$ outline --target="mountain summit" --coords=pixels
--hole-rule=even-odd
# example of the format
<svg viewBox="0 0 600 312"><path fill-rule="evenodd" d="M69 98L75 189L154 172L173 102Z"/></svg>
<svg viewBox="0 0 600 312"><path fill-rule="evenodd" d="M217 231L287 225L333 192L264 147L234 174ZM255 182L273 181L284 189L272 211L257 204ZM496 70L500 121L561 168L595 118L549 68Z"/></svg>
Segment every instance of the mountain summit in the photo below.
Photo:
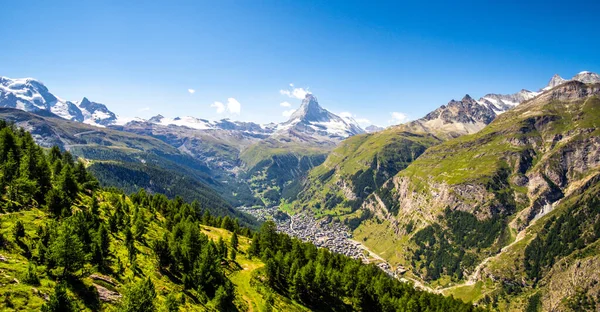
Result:
<svg viewBox="0 0 600 312"><path fill-rule="evenodd" d="M543 91L551 89L557 86L565 83L571 81L578 81L584 83L600 83L600 75L592 72L586 71L582 71L569 80L564 79L557 74L553 76L546 87L542 89Z"/></svg>
<svg viewBox="0 0 600 312"><path fill-rule="evenodd" d="M320 106L316 97L311 94L307 94L303 100L301 106L293 113L288 121L279 125L277 134L282 135L288 134L297 137L305 137L306 135L315 136L318 141L339 141L348 137L365 132L358 124L348 119L343 118L328 111Z"/></svg>
<svg viewBox="0 0 600 312"><path fill-rule="evenodd" d="M4 107L15 108L30 112L41 111L39 110L48 111L65 119L89 124L99 126L106 126L116 122L117 116L112 112L103 104L92 102L85 97L79 102L73 102L64 100L52 94L42 82L31 78L13 79L6 77L0 77L0 107Z"/></svg>

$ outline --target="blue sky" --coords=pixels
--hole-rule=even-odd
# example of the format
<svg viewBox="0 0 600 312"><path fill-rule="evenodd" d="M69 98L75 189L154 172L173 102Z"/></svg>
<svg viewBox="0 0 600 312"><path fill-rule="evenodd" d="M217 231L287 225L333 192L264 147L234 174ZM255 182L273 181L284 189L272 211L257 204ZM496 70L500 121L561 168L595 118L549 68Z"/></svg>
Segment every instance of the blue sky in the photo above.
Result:
<svg viewBox="0 0 600 312"><path fill-rule="evenodd" d="M159 113L171 117L189 115L210 119L229 118L248 121L265 122L285 120L284 111L299 107L300 100L283 94L280 90L307 89L317 96L323 106L335 113L345 112L379 125L390 125L393 112L402 113L412 119L420 117L452 99L460 99L467 93L476 98L488 93L513 93L523 88L536 90L544 86L554 73L569 78L583 70L600 72L599 1L530 2L526 4L509 1L478 1L449 4L444 2L314 1L149 1L150 3L131 1L12 1L3 4L0 13L0 75L11 77L34 77L44 82L54 94L69 100L78 100L84 96L105 104L119 115L146 118ZM291 107L280 106L287 101Z"/></svg>

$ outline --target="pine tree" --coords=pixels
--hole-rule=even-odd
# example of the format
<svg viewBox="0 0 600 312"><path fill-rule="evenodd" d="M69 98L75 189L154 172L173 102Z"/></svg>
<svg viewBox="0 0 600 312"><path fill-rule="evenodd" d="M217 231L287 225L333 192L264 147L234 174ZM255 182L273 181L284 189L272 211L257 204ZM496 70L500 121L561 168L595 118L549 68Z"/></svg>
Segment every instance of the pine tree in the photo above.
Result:
<svg viewBox="0 0 600 312"><path fill-rule="evenodd" d="M121 310L125 312L142 312L155 311L156 309L154 302L156 295L155 287L151 279L148 278L144 280L141 280L128 289L129 290L123 299L121 306Z"/></svg>
<svg viewBox="0 0 600 312"><path fill-rule="evenodd" d="M40 284L39 278L35 267L32 263L29 263L27 272L23 278L23 282L30 285L34 285L35 286Z"/></svg>
<svg viewBox="0 0 600 312"><path fill-rule="evenodd" d="M41 311L46 312L65 312L76 311L76 308L71 299L68 295L66 291L66 286L64 282L59 282L55 287L54 292L51 296L49 301L42 306Z"/></svg>
<svg viewBox="0 0 600 312"><path fill-rule="evenodd" d="M76 225L72 224L71 220L65 220L58 230L58 234L52 242L49 249L50 253L50 258L59 266L63 267L63 276L75 273L78 270L83 267L85 260L85 254L83 244L80 238L77 236Z"/></svg>
<svg viewBox="0 0 600 312"><path fill-rule="evenodd" d="M56 217L60 216L63 209L66 205L66 201L62 192L58 189L52 188L47 192L45 197L46 207L46 211Z"/></svg>
<svg viewBox="0 0 600 312"><path fill-rule="evenodd" d="M233 250L237 250L238 246L238 237L237 232L234 231L231 238L230 243L231 246Z"/></svg>
<svg viewBox="0 0 600 312"><path fill-rule="evenodd" d="M15 240L16 241L20 241L21 238L25 237L25 229L22 221L21 220L17 220L15 223L15 225L13 227L13 236Z"/></svg>
<svg viewBox="0 0 600 312"><path fill-rule="evenodd" d="M72 200L76 198L79 188L76 180L73 174L71 166L63 166L59 180L59 187L65 194L68 198Z"/></svg>

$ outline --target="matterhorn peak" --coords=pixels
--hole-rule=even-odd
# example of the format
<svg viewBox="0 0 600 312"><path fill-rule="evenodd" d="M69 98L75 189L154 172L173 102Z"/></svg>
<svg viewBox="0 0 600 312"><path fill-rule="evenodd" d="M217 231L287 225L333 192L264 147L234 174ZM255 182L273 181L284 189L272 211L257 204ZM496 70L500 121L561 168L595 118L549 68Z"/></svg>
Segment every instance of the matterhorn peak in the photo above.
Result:
<svg viewBox="0 0 600 312"><path fill-rule="evenodd" d="M291 115L290 120L294 120L297 119L310 122L313 121L317 122L324 121L329 119L329 112L321 107L318 102L317 98L313 94L307 93L305 97L302 102L301 106Z"/></svg>

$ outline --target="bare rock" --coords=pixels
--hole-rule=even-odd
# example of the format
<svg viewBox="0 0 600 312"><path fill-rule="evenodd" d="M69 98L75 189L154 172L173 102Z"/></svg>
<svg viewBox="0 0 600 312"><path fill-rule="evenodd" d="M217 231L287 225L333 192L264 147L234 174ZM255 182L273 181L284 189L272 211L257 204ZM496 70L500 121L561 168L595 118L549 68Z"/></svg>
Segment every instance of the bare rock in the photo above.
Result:
<svg viewBox="0 0 600 312"><path fill-rule="evenodd" d="M117 284L118 283L111 278L110 277L96 274L93 274L88 277L94 280L99 280L107 283L111 285L116 286Z"/></svg>
<svg viewBox="0 0 600 312"><path fill-rule="evenodd" d="M112 291L102 286L95 284L92 285L96 288L97 292L98 290L99 299L104 302L113 302L113 303L118 301L122 298L121 294L115 291Z"/></svg>

